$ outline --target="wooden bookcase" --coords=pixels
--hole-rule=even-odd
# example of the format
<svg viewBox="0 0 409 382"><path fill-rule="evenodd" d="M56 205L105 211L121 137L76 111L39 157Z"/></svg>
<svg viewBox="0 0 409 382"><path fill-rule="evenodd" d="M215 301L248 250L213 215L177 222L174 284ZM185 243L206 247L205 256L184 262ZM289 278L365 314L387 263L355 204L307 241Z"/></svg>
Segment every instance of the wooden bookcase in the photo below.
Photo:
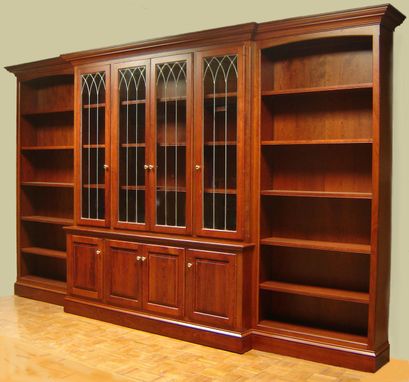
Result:
<svg viewBox="0 0 409 382"><path fill-rule="evenodd" d="M393 30L406 18L390 5L372 7L260 24L252 23L96 50L64 54L55 59L8 67L18 78L18 275L15 294L65 305L64 311L241 353L253 348L373 372L389 360L388 325L392 135L391 96Z"/></svg>
<svg viewBox="0 0 409 382"><path fill-rule="evenodd" d="M25 67L23 71L18 67L8 69L15 72L18 79L18 150L17 154L18 162L18 214L17 218L18 238L18 278L15 286L17 294L34 298L41 295L43 299L62 305L66 290L66 238L62 227L73 224L73 161L74 155L73 104L73 70L60 59L52 59Z"/></svg>
<svg viewBox="0 0 409 382"><path fill-rule="evenodd" d="M260 281L259 326L263 328L292 331L305 331L324 330L333 338L365 343L368 335L368 319L371 241L373 121L372 37L337 37L290 43L261 50L261 126L260 253Z"/></svg>

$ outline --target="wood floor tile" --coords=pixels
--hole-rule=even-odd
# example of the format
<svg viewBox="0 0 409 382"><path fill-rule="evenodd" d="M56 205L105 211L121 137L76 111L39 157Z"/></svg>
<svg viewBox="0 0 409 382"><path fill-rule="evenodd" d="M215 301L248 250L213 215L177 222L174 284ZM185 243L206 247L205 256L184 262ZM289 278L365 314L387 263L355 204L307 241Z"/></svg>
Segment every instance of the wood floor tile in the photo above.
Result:
<svg viewBox="0 0 409 382"><path fill-rule="evenodd" d="M64 313L62 307L12 296L0 298L0 381L15 382L108 382L112 381L155 382L245 382L249 381L262 382L359 382L364 380L369 382L372 375L345 369L254 350L241 355L114 325L86 318ZM389 381L385 379L375 381Z"/></svg>

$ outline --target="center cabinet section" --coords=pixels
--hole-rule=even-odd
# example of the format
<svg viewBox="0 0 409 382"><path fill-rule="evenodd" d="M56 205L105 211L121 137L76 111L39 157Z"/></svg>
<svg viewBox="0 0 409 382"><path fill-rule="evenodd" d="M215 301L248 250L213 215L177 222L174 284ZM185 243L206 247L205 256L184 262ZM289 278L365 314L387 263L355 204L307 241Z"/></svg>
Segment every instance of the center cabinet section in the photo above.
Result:
<svg viewBox="0 0 409 382"><path fill-rule="evenodd" d="M144 310L177 317L182 316L183 312L183 283L184 249L169 247L139 244L119 241L106 240L105 267L105 297L107 302L115 305L132 308L143 308Z"/></svg>

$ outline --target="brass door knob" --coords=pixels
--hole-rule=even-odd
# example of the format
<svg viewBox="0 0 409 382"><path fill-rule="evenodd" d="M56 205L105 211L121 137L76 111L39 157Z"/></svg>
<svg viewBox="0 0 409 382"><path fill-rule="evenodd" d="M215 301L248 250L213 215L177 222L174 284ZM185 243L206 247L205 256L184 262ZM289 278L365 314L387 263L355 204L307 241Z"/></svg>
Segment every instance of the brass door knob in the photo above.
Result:
<svg viewBox="0 0 409 382"><path fill-rule="evenodd" d="M141 260L141 256L137 256L136 259L136 261L140 261Z"/></svg>
<svg viewBox="0 0 409 382"><path fill-rule="evenodd" d="M197 171L201 169L201 166L197 164L195 166L195 170Z"/></svg>
<svg viewBox="0 0 409 382"><path fill-rule="evenodd" d="M110 167L106 164L103 165L104 170L106 170Z"/></svg>
<svg viewBox="0 0 409 382"><path fill-rule="evenodd" d="M190 268L194 265L193 264L189 262L188 264L187 262L187 267Z"/></svg>
<svg viewBox="0 0 409 382"><path fill-rule="evenodd" d="M100 255L101 254L101 250L99 249L97 249L96 252L97 255Z"/></svg>

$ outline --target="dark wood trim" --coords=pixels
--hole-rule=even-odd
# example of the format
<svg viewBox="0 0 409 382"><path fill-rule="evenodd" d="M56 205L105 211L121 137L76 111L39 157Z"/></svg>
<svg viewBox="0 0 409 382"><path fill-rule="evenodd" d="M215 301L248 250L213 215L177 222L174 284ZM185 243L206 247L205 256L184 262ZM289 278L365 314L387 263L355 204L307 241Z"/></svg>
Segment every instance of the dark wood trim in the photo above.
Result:
<svg viewBox="0 0 409 382"><path fill-rule="evenodd" d="M353 349L340 346L328 345L321 343L273 335L268 335L262 332L254 331L252 335L252 343L253 349L272 352L288 356L305 359L316 362L324 363L367 372L374 372L380 368L389 361L389 344L386 344L384 348L377 351Z"/></svg>
<svg viewBox="0 0 409 382"><path fill-rule="evenodd" d="M31 285L22 281L17 281L14 285L14 291L15 295L22 297L40 301L62 306L64 305L64 299L66 295L65 291L56 290L52 288L47 288L39 286Z"/></svg>
<svg viewBox="0 0 409 382"><path fill-rule="evenodd" d="M251 349L251 337L250 332L238 332L221 329L217 329L209 327L142 313L105 305L89 301L85 302L67 296L64 303L64 312L75 314L108 322L169 337L196 343L242 354Z"/></svg>
<svg viewBox="0 0 409 382"><path fill-rule="evenodd" d="M194 248L202 248L212 250L222 250L234 252L241 252L245 249L254 247L254 243L247 243L224 240L200 238L190 236L174 235L170 235L145 232L131 232L123 230L118 230L100 229L91 227L75 226L64 227L67 233L83 235L87 235L118 240L124 240L149 244L167 245Z"/></svg>

